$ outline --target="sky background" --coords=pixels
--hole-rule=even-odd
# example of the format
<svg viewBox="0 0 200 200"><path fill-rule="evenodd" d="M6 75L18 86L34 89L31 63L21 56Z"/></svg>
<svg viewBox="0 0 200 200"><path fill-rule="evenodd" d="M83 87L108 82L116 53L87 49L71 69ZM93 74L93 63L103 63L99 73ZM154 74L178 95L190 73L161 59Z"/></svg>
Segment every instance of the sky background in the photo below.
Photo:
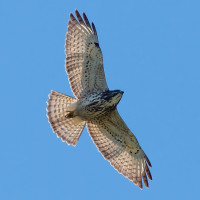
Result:
<svg viewBox="0 0 200 200"><path fill-rule="evenodd" d="M199 199L200 135L200 1L196 0L132 0L128 1L58 0L0 0L0 70L0 86L1 96L0 100L1 110L0 115L1 129L0 152L0 199L41 200L47 199L52 200L56 199L63 200L74 199L96 200L109 199L135 199L139 200L148 199L160 200L177 199ZM131 182L116 171L103 158L93 143L85 128L76 148L69 146L56 137L49 125L46 115L46 101L51 90L55 90L72 96L64 65L65 56L64 51L65 36L70 12L74 12L76 8L81 12L86 12L89 20L95 22L104 59L104 64L107 81L110 89L119 89L125 91L122 99L118 106L119 111L124 120L135 135L152 163L151 171L153 178L148 189L141 190Z"/></svg>

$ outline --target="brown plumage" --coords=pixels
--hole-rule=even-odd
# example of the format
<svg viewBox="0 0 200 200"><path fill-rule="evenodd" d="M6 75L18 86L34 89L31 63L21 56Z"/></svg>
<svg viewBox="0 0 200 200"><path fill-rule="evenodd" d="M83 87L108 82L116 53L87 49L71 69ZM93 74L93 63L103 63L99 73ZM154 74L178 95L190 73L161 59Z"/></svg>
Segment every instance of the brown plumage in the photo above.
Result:
<svg viewBox="0 0 200 200"><path fill-rule="evenodd" d="M53 90L49 96L47 111L47 116L54 132L64 141L75 146L77 143L85 125L86 124L89 133L93 141L105 159L108 160L115 169L141 188L142 188L142 179L145 186L149 187L148 179L153 180L148 166L151 167L151 163L140 146L136 138L121 118L116 108L123 94L124 93L118 90L110 91L108 88L105 77L103 65L103 58L98 39L96 29L93 23L91 25L85 13L83 13L83 19L77 10L75 12L78 22L72 13L69 19L65 46L66 60L66 70L71 88L76 98L71 97L54 91Z"/></svg>

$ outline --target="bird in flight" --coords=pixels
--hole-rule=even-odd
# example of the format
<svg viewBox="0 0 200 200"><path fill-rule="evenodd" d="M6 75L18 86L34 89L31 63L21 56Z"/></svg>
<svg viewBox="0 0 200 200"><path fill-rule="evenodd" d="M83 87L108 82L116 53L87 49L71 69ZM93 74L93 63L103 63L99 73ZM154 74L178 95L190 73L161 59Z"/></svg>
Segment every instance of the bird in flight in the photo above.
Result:
<svg viewBox="0 0 200 200"><path fill-rule="evenodd" d="M141 188L143 188L142 179L145 186L149 188L148 179L153 180L148 166L151 167L151 163L139 144L136 138L120 116L116 108L123 94L123 92L119 90L109 90L106 82L103 64L103 58L99 43L96 29L93 23L90 23L84 12L83 15L83 19L77 10L75 10L76 19L71 12L67 32L65 44L66 62L66 70L72 91L76 98L71 97L55 91L51 91L47 104L47 115L50 124L53 130L62 141L70 145L76 146L77 143L86 124L87 125L87 129L95 145L106 160L108 160L115 169Z"/></svg>

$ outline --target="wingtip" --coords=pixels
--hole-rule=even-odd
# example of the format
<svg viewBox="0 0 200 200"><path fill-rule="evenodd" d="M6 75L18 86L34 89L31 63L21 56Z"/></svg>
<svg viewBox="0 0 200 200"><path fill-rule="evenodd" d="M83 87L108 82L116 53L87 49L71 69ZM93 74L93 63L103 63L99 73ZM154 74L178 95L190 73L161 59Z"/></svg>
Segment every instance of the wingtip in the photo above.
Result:
<svg viewBox="0 0 200 200"><path fill-rule="evenodd" d="M145 155L146 162L147 162L150 167L152 167L151 163L147 156Z"/></svg>
<svg viewBox="0 0 200 200"><path fill-rule="evenodd" d="M93 22L91 23L94 34L97 35L96 27L95 26Z"/></svg>
<svg viewBox="0 0 200 200"><path fill-rule="evenodd" d="M78 10L78 9L75 9L75 14L80 12Z"/></svg>
<svg viewBox="0 0 200 200"><path fill-rule="evenodd" d="M143 189L143 185L142 184L138 184L139 187L142 191Z"/></svg>
<svg viewBox="0 0 200 200"><path fill-rule="evenodd" d="M143 179L144 184L146 188L149 188L149 185L148 180L145 180Z"/></svg>
<svg viewBox="0 0 200 200"><path fill-rule="evenodd" d="M76 8L75 11L76 17L78 15L79 17L80 14L78 10Z"/></svg>
<svg viewBox="0 0 200 200"><path fill-rule="evenodd" d="M88 20L86 15L84 11L82 14L84 19Z"/></svg>
<svg viewBox="0 0 200 200"><path fill-rule="evenodd" d="M70 19L72 20L76 18L74 16L71 12L70 14Z"/></svg>

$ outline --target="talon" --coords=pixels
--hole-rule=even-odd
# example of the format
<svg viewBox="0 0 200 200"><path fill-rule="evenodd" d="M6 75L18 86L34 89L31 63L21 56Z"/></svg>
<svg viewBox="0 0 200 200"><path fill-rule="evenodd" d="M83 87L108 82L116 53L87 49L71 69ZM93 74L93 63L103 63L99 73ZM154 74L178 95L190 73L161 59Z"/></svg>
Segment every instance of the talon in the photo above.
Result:
<svg viewBox="0 0 200 200"><path fill-rule="evenodd" d="M64 117L69 118L73 118L74 116L74 114L75 113L71 112Z"/></svg>

